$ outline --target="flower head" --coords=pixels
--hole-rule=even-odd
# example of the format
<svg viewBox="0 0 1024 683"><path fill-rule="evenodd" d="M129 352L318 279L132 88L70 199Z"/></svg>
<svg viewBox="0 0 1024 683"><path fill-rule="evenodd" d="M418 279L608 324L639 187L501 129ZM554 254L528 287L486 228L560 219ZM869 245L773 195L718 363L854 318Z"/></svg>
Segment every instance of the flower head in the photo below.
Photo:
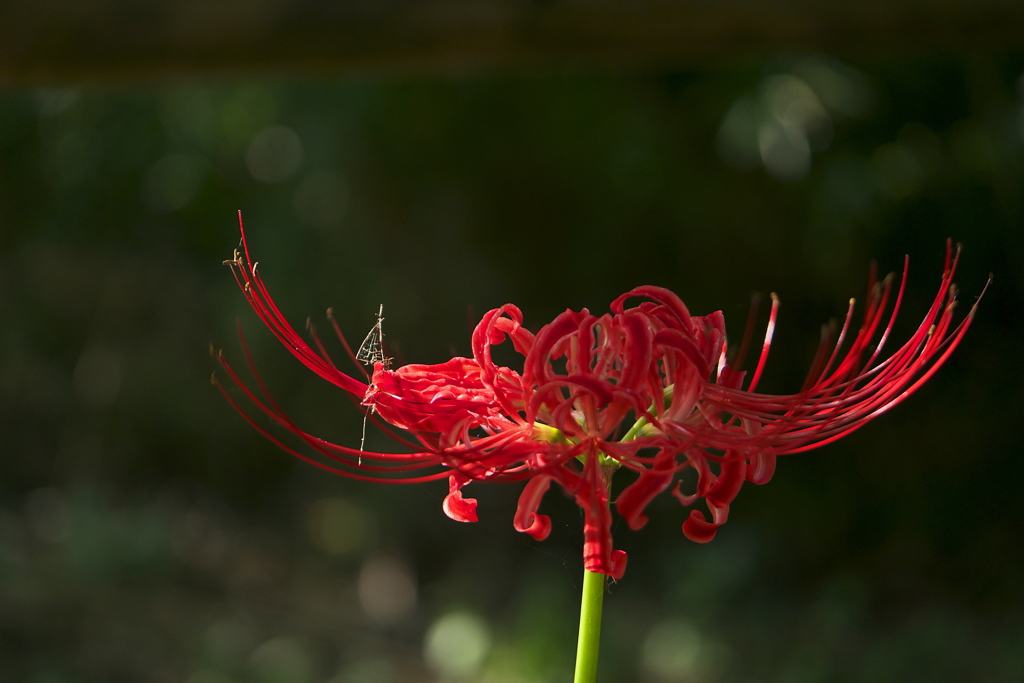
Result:
<svg viewBox="0 0 1024 683"><path fill-rule="evenodd" d="M534 334L524 328L522 312L510 303L485 314L472 334L472 358L457 357L437 365L409 364L392 370L386 362L375 362L371 376L361 381L337 369L311 325L309 343L290 325L274 303L249 254L243 230L241 251L228 261L248 301L265 324L304 365L348 393L377 420L401 431L394 436L411 451L404 453L369 452L324 441L300 429L283 413L257 376L258 392L249 388L219 354L228 377L257 409L305 443L306 451L287 445L245 412L228 391L223 392L259 431L295 456L338 474L369 481L420 482L447 477L450 487L442 509L455 521L477 521L476 501L462 494L472 481L525 481L514 519L515 528L543 540L552 524L538 509L552 483L576 500L584 512L584 562L586 569L622 577L626 554L611 547L611 504L633 530L646 524L645 507L667 490L686 508L702 500L704 509L691 509L682 524L683 534L697 542L709 541L727 520L731 504L744 482L766 483L774 473L776 456L819 447L850 433L905 399L939 368L967 332L976 306L956 325L952 320L957 295L952 280L959 254L949 243L940 288L921 324L900 348L882 360L881 352L893 326L906 285L906 268L888 314L894 278L872 283L860 326L853 326L853 300L838 335L826 334L802 391L784 396L755 391L769 352L779 304L774 295L767 331L752 376L738 370L750 332L735 359L729 359L723 313L695 317L669 289L641 286L615 299L605 315L567 310ZM521 370L495 363L491 349L507 342L522 359ZM612 500L611 480L621 470L627 483ZM680 474L691 468L696 474L696 485L684 491ZM356 359L332 317L330 321L349 356Z"/></svg>

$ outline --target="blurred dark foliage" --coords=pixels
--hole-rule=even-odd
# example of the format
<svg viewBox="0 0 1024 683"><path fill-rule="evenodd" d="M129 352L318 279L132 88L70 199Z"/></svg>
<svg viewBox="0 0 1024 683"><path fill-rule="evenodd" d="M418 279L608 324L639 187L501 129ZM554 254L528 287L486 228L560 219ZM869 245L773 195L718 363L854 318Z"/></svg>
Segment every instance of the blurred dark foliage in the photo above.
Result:
<svg viewBox="0 0 1024 683"><path fill-rule="evenodd" d="M783 307L763 390L798 390L817 343L819 326L863 294L871 258L886 273L911 255L909 288L894 343L921 318L938 284L947 236L965 244L958 284L965 313L992 271L996 278L961 349L917 396L856 434L815 454L785 458L771 484L744 489L718 539L698 547L679 533L685 513L669 496L653 504L647 529L617 529L616 544L630 553L629 571L607 599L603 681L1017 681L1024 675L1024 518L1015 499L1024 477L1021 453L1024 164L1024 58L1016 55L852 64L806 56L705 72L517 74L446 78L317 81L252 79L144 86L43 88L0 93L0 678L11 681L353 683L422 680L512 682L567 680L572 665L581 570L579 511L553 493L544 504L557 529L541 544L511 529L517 486L475 486L483 521L459 526L440 512L445 485L380 487L333 478L280 453L245 424L209 384L211 341L243 368L237 321L274 396L299 423L320 436L355 445L362 417L341 395L298 365L261 327L221 263L238 243L234 212L242 208L254 256L277 301L298 327L307 315L323 328L328 305L357 344L384 303L390 351L403 362L438 362L469 351L469 329L480 313L508 301L520 305L534 330L566 307L603 311L620 292L645 282L673 288L697 314L723 309L733 335L740 336L752 292L778 292ZM372 433L367 448L391 447Z"/></svg>

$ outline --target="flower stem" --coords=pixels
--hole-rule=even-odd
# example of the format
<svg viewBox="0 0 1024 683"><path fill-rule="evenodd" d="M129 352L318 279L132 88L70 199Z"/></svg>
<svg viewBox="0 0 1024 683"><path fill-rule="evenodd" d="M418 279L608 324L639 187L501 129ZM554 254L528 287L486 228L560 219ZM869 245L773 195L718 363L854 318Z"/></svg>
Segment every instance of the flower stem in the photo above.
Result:
<svg viewBox="0 0 1024 683"><path fill-rule="evenodd" d="M574 683L596 683L600 637L603 599L606 582L606 575L598 572L585 571L582 594L579 632Z"/></svg>

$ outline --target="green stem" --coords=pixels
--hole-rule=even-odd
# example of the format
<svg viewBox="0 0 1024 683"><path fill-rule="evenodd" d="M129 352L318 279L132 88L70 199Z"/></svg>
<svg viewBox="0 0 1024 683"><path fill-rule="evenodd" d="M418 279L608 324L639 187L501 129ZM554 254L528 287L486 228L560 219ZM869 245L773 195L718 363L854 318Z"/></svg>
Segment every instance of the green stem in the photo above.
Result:
<svg viewBox="0 0 1024 683"><path fill-rule="evenodd" d="M645 417L641 416L631 427L626 433L621 440L624 442L636 439L639 434L641 429L648 423Z"/></svg>
<svg viewBox="0 0 1024 683"><path fill-rule="evenodd" d="M585 571L581 601L580 622L574 683L596 683L600 637L603 599L606 582L606 575L598 572Z"/></svg>

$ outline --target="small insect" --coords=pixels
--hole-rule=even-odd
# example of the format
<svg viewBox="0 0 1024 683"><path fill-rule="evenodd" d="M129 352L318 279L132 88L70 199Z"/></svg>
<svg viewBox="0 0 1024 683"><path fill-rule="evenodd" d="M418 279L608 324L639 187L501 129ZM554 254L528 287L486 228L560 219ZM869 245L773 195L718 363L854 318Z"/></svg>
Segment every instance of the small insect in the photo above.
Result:
<svg viewBox="0 0 1024 683"><path fill-rule="evenodd" d="M381 303L377 317L377 322L365 337L356 354L356 359L367 365L371 366L378 362L382 363L387 370L390 365L391 359L384 355L383 346L383 334L382 330L383 314L383 306Z"/></svg>
<svg viewBox="0 0 1024 683"><path fill-rule="evenodd" d="M381 303L377 316L377 321L366 336L356 353L356 359L364 364L372 366L379 362L386 370L390 368L391 359L384 355L382 325L383 319L383 307ZM372 405L364 417L360 450L360 454L364 450L366 431L366 425L369 415L373 410ZM357 463L361 466L361 455Z"/></svg>

